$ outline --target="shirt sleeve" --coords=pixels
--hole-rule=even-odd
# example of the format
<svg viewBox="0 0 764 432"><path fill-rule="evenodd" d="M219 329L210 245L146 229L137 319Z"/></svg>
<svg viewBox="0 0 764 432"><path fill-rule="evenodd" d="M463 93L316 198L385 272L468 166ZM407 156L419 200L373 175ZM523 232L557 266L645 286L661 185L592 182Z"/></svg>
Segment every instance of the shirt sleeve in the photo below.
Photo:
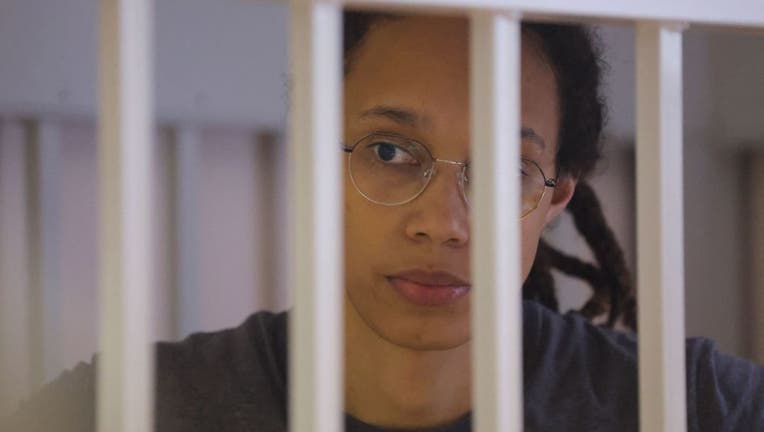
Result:
<svg viewBox="0 0 764 432"><path fill-rule="evenodd" d="M536 431L638 432L636 342L630 335L606 330L592 325L578 314L561 315L533 302L525 302L524 309L524 385L526 429Z"/></svg>
<svg viewBox="0 0 764 432"><path fill-rule="evenodd" d="M525 369L526 419L532 424L542 425L537 430L565 430L638 431L638 346L634 335L592 325L577 313L560 315L537 304L525 303L524 307L525 321ZM686 379L688 432L701 432L764 431L764 368L749 361L721 353L711 340L700 338L686 339Z"/></svg>
<svg viewBox="0 0 764 432"><path fill-rule="evenodd" d="M690 429L705 432L750 431L764 431L764 368L748 361L721 353L712 341L705 339L689 339L686 344L687 352L688 419Z"/></svg>
<svg viewBox="0 0 764 432"><path fill-rule="evenodd" d="M195 333L178 342L160 342L155 345L156 365L154 395L154 430L161 432L202 432L212 431L243 432L255 430L259 432L273 432L286 430L286 315L262 311L251 315L240 327L205 333ZM91 432L95 430L96 416L96 371L100 357L95 355L89 363L81 363L45 385L17 407L10 417L0 420L0 432Z"/></svg>

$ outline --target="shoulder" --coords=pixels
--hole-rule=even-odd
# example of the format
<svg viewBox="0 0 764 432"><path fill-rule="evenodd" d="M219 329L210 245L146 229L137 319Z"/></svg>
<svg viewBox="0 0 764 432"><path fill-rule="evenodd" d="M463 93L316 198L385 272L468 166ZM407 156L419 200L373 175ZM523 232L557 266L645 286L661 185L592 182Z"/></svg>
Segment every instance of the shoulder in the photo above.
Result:
<svg viewBox="0 0 764 432"><path fill-rule="evenodd" d="M570 359L573 355L586 353L590 361L600 358L621 362L636 368L637 354L637 343L635 335L628 331L618 331L604 327L595 325L576 312L569 312L565 314L560 314L532 301L523 301L523 310L524 334L530 345L526 347L532 350L536 355L545 357L554 356L558 359Z"/></svg>
<svg viewBox="0 0 764 432"><path fill-rule="evenodd" d="M526 419L528 424L540 430L605 430L638 431L637 357L636 342L632 334L613 331L593 325L577 313L559 314L537 303L528 301L523 305L524 323L524 386L526 401Z"/></svg>
<svg viewBox="0 0 764 432"><path fill-rule="evenodd" d="M237 430L247 424L267 424L286 419L287 312L275 313L262 311L252 315L238 327L211 333L196 333L177 343L160 343L157 347L157 396L158 430Z"/></svg>
<svg viewBox="0 0 764 432"><path fill-rule="evenodd" d="M157 370L166 372L179 366L184 367L205 368L221 365L236 366L240 363L261 360L277 370L286 353L287 312L276 313L268 311L261 311L250 315L240 326L219 331L194 333L177 342L160 342L156 344L158 362Z"/></svg>
<svg viewBox="0 0 764 432"><path fill-rule="evenodd" d="M230 415L247 408L248 415L261 415L263 409L270 409L275 416L285 402L287 314L262 311L253 314L237 327L213 332L195 333L178 342L161 342L156 344L156 414L157 430L170 431L213 430L216 426L228 427L231 421L242 421L242 415ZM41 431L92 431L95 427L95 372L98 362L97 354L89 363L80 363L74 368L64 372L19 405L18 409L8 418L0 421L0 430ZM226 430L238 430L233 426Z"/></svg>
<svg viewBox="0 0 764 432"><path fill-rule="evenodd" d="M608 418L619 421L623 430L637 430L638 384L638 349L636 335L593 325L576 313L561 315L533 302L524 302L526 395L531 395L546 412L561 412L569 407L569 414L582 413L600 413L599 424L608 423ZM685 341L688 431L764 430L764 368L749 361L721 353L713 341L703 338L690 338ZM543 417L540 410L538 417L545 421L552 421L549 416Z"/></svg>
<svg viewBox="0 0 764 432"><path fill-rule="evenodd" d="M686 346L687 364L687 383L688 415L692 430L712 431L723 430L764 430L764 367L743 359L734 357L720 352L713 341L702 338L688 339Z"/></svg>

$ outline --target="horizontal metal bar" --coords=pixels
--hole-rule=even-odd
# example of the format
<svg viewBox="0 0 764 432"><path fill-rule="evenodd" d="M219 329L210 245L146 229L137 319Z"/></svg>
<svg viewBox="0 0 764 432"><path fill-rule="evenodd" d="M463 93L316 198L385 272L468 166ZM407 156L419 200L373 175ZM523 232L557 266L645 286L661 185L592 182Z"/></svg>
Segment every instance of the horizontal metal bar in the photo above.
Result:
<svg viewBox="0 0 764 432"><path fill-rule="evenodd" d="M524 18L551 17L587 17L608 20L641 20L674 21L703 24L748 27L764 27L764 1L758 0L699 1L693 0L675 0L669 1L657 0L624 1L602 0L579 0L575 1L565 0L345 0L344 4L355 7L423 9L475 10L480 9L522 11Z"/></svg>

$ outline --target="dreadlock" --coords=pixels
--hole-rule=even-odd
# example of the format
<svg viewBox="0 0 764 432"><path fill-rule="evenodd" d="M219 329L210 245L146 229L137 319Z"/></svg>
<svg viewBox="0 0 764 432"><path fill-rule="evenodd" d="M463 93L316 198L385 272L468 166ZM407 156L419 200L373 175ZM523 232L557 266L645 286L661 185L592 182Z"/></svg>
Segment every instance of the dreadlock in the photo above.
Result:
<svg viewBox="0 0 764 432"><path fill-rule="evenodd" d="M592 295L579 312L587 318L592 319L607 313L606 325L612 327L620 318L629 329L636 330L636 304L631 274L625 262L623 252L606 222L598 199L592 188L586 182L580 182L567 208L572 215L575 227L582 234L593 254L598 265L586 262L557 250L542 240L539 246L536 259L523 288L523 297L538 301L550 308L558 310L557 298L549 299L550 295L554 295L554 282L548 270L554 268L565 274L586 280L592 288Z"/></svg>
<svg viewBox="0 0 764 432"><path fill-rule="evenodd" d="M540 53L553 69L556 77L560 104L559 144L556 157L557 168L560 175L579 179L579 183L567 209L571 214L577 230L582 234L593 253L597 263L588 263L557 250L541 240L533 266L523 286L523 298L534 300L554 310L559 310L552 269L586 280L592 288L592 295L579 312L591 319L607 314L606 326L613 326L619 320L636 331L634 291L630 273L625 263L623 253L606 221L595 193L585 181L602 156L600 137L604 121L605 104L599 93L602 66L601 51L594 35L582 26L534 23L523 23L522 32L533 36L540 49ZM345 11L344 16L344 71L348 73L358 47L372 27L385 21L400 18L398 15L375 12Z"/></svg>

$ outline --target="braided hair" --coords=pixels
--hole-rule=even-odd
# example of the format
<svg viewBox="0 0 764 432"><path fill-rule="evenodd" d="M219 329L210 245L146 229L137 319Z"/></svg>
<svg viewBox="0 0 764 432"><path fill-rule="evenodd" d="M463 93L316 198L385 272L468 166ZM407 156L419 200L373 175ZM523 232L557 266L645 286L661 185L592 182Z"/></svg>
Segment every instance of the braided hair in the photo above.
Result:
<svg viewBox="0 0 764 432"><path fill-rule="evenodd" d="M533 266L523 286L523 298L534 300L554 310L559 310L552 269L586 280L592 288L592 295L579 312L591 320L607 313L605 325L613 327L620 319L627 326L636 331L636 305L631 274L625 262L624 255L605 219L599 201L591 187L585 181L602 157L601 136L604 121L605 103L599 92L603 63L598 41L592 32L580 25L536 23L522 23L522 33L534 36L544 59L551 66L557 81L560 110L559 143L555 160L559 176L571 176L579 180L576 190L567 208L573 218L577 230L582 234L593 253L596 263L589 263L559 251L541 239ZM344 71L348 73L358 47L373 26L385 21L399 19L400 15L376 12L356 11L344 11Z"/></svg>

